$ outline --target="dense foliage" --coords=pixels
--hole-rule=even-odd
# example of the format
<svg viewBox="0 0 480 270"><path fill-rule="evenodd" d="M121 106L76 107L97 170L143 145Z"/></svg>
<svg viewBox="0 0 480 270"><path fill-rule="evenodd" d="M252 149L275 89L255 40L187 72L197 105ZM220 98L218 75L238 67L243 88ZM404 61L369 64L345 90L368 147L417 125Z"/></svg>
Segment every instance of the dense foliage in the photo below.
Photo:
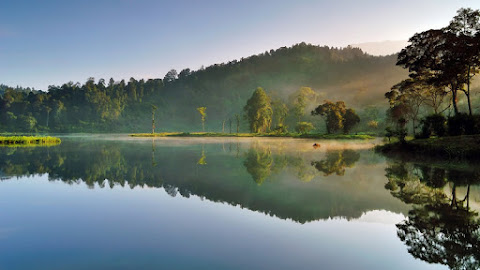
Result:
<svg viewBox="0 0 480 270"><path fill-rule="evenodd" d="M57 86L51 86L44 92L31 89L0 87L0 127L1 131L22 132L96 132L100 131L117 132L148 132L152 130L152 104L159 108L155 112L155 125L157 131L198 131L203 128L196 108L203 107L208 108L208 120L204 122L206 131L218 131L231 120L234 129L238 126L239 131L246 131L248 127L247 122L243 120L243 107L256 88L261 86L272 99L273 105L283 107L273 118L273 126L279 125L295 127L297 122L313 120L307 116L303 116L304 112L313 109L312 92L317 98L322 97L344 101L357 108L364 105L377 105L382 103L382 93L387 86L404 77L406 73L399 68L394 66L395 56L376 57L365 54L360 49L348 47L342 49L315 46L302 43L288 48L284 47L239 60L214 65L194 71L187 68L179 72L172 70L167 73L163 79L137 80L133 78L119 81L89 78L84 84L70 82ZM365 120L382 121L379 117ZM286 117L285 112L291 110L290 117ZM314 123L316 127L324 127Z"/></svg>
<svg viewBox="0 0 480 270"><path fill-rule="evenodd" d="M448 26L440 29L433 29L418 33L409 39L410 45L401 51L398 57L397 65L407 68L410 73L408 78L395 85L384 96L389 99L390 107L388 114L395 126L395 133L403 140L407 131L407 122L412 123L411 130L415 136L419 123L423 124L420 137L451 135L480 134L480 117L474 116L475 110L472 85L473 78L480 70L480 11L467 8L461 8ZM460 105L466 108L467 114L461 111Z"/></svg>
<svg viewBox="0 0 480 270"><path fill-rule="evenodd" d="M333 102L329 101L325 101L325 103L321 104L310 113L313 115L319 115L325 118L326 128L328 134L334 133L342 129L345 134L348 134L354 126L360 122L360 117L356 114L354 110L350 108L347 109L345 103L342 101Z"/></svg>

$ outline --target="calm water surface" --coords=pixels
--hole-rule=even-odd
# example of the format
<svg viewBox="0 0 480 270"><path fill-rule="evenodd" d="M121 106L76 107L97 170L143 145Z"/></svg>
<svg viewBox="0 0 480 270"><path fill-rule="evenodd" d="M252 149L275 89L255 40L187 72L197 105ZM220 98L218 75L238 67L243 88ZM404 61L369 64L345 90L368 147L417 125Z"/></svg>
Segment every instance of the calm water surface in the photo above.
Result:
<svg viewBox="0 0 480 270"><path fill-rule="evenodd" d="M181 138L135 139L124 136L67 136L58 147L0 148L0 269L419 269L478 268L480 259L480 241L478 209L480 204L479 173L470 167L436 167L428 164L389 160L372 152L373 142L321 142L321 148L313 149L311 140L277 139L187 139Z"/></svg>

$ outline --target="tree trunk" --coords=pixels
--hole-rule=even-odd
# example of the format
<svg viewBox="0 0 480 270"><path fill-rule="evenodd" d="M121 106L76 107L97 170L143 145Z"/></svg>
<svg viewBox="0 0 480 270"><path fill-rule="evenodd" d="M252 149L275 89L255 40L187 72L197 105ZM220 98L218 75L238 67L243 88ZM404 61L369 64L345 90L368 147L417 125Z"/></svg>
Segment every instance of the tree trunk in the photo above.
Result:
<svg viewBox="0 0 480 270"><path fill-rule="evenodd" d="M468 68L467 85L467 91L466 93L468 105L469 111L469 115L472 116L472 110L470 96L470 73L471 69L470 64Z"/></svg>
<svg viewBox="0 0 480 270"><path fill-rule="evenodd" d="M456 100L457 95L457 91L452 85L452 102L454 110L455 115L457 115L458 114L458 110Z"/></svg>
<svg viewBox="0 0 480 270"><path fill-rule="evenodd" d="M155 132L155 117L154 119L155 115L155 113L156 112L152 111L152 134L156 133Z"/></svg>
<svg viewBox="0 0 480 270"><path fill-rule="evenodd" d="M223 120L222 125L222 133L225 133L225 120Z"/></svg>

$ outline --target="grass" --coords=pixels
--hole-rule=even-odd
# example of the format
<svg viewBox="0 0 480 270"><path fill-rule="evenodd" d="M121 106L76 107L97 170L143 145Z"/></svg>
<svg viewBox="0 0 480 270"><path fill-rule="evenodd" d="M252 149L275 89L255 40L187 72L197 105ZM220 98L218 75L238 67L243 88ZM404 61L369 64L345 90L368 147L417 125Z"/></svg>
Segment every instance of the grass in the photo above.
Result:
<svg viewBox="0 0 480 270"><path fill-rule="evenodd" d="M47 136L46 137L34 136L0 136L0 146L20 146L49 145L53 145L60 144L61 142L60 138Z"/></svg>
<svg viewBox="0 0 480 270"><path fill-rule="evenodd" d="M311 134L289 133L227 133L205 132L194 132L190 133L186 132L165 132L163 133L138 133L130 134L130 136L135 137L274 137L297 138L304 138L327 139L343 139L347 140L358 139L363 139L363 140L376 138L372 136L365 134L357 134L353 135L345 134Z"/></svg>
<svg viewBox="0 0 480 270"><path fill-rule="evenodd" d="M480 160L480 135L465 135L463 136L458 136L422 139L414 139L403 144L399 142L391 143L379 146L376 147L376 151L389 155L402 156L406 157L413 154L417 158L426 158L460 159L459 160L465 159Z"/></svg>

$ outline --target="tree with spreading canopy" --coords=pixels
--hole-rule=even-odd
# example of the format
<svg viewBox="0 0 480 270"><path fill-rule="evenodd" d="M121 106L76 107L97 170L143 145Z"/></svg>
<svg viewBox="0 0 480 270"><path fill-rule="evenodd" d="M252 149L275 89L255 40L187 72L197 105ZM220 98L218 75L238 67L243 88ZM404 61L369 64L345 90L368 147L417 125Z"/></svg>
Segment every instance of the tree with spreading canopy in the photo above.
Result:
<svg viewBox="0 0 480 270"><path fill-rule="evenodd" d="M337 101L336 103L326 100L325 103L320 105L311 112L312 115L319 115L325 118L327 133L329 134L337 132L343 129L344 134L348 134L354 126L360 122L360 118L353 109L347 109L345 103L342 101Z"/></svg>

